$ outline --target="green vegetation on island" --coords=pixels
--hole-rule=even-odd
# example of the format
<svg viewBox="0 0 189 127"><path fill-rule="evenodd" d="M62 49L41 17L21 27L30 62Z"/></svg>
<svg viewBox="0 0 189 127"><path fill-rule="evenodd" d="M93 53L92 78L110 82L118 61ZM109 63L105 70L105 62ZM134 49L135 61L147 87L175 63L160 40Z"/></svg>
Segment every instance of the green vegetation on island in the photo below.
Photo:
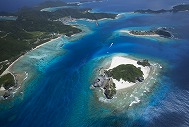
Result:
<svg viewBox="0 0 189 127"><path fill-rule="evenodd" d="M51 2L53 1L50 2L46 2L35 7L31 8L23 8L17 11L17 12L13 14L18 17L15 21L0 21L0 54L0 61L9 60L13 57L13 60L18 57L18 56L35 47L41 44L59 36L60 35L65 35L70 36L77 33L81 32L82 30L70 25L66 25L61 22L62 21L56 20L58 19L69 16L75 18L84 18L91 19L95 20L103 18L115 18L116 16L115 14L99 13L91 13L87 11L91 9L80 9L66 8L52 12L44 12L39 10L43 7L48 7L68 5L66 3L59 1Z"/></svg>
<svg viewBox="0 0 189 127"><path fill-rule="evenodd" d="M172 12L176 12L185 11L189 11L189 4L180 4L182 5L177 5L173 7Z"/></svg>
<svg viewBox="0 0 189 127"><path fill-rule="evenodd" d="M94 87L100 87L104 89L104 95L105 95L107 99L112 99L113 97L116 93L116 85L113 81L113 79L120 81L120 79L124 80L125 81L136 83L136 81L142 82L144 80L143 73L140 68L138 68L131 64L123 64L109 70L100 69L100 75L95 80L93 84Z"/></svg>
<svg viewBox="0 0 189 127"><path fill-rule="evenodd" d="M151 14L156 14L170 12L176 13L177 12L185 11L189 11L189 4L180 4L182 5L177 5L172 8L173 9L167 10L163 9L159 10L153 10L149 9L145 10L139 10L135 11L135 13L139 13L146 14L144 13Z"/></svg>
<svg viewBox="0 0 189 127"><path fill-rule="evenodd" d="M135 83L136 82L138 78L143 77L143 73L140 68L138 68L131 64L124 64L126 65L122 64L124 65L120 65L114 68L107 71L106 73L108 76L109 77L113 77L111 78L118 80L119 82L121 78L122 79L125 81L131 82Z"/></svg>
<svg viewBox="0 0 189 127"><path fill-rule="evenodd" d="M8 59L7 61L4 61L0 63L0 74L2 74L6 69L9 65Z"/></svg>
<svg viewBox="0 0 189 127"><path fill-rule="evenodd" d="M89 13L90 8L63 8L59 10L53 12L41 11L41 9L49 7L68 6L76 6L76 4L68 4L64 2L60 1L47 1L37 6L30 8L25 7L13 13L5 12L0 12L0 16L13 16L17 17L16 20L0 20L0 71L0 75L5 71L8 66L20 56L24 54L30 50L41 44L49 41L62 35L70 36L79 33L83 31L71 25L67 25L60 20L61 18L68 17L74 18L78 19L83 18L94 20L105 18L110 18L114 19L117 15L116 14L98 13ZM13 75L4 76L0 78L1 81L9 84L14 79ZM7 62L1 62L6 61ZM8 88L10 87L5 87Z"/></svg>
<svg viewBox="0 0 189 127"><path fill-rule="evenodd" d="M3 75L0 79L0 87L4 87L7 91L11 86L12 88L15 84L15 81L13 76L11 76L13 75L9 73L5 75Z"/></svg>
<svg viewBox="0 0 189 127"><path fill-rule="evenodd" d="M148 35L146 36L154 35L158 35L165 38L170 38L174 36L165 28L157 28L159 29L149 30L144 30L146 31L142 30L133 30L129 31L130 34L137 35Z"/></svg>
<svg viewBox="0 0 189 127"><path fill-rule="evenodd" d="M147 66L151 66L148 60L146 59L145 59L141 61L137 61L138 66L139 65L142 65L143 67Z"/></svg>
<svg viewBox="0 0 189 127"><path fill-rule="evenodd" d="M162 9L160 10L154 10L149 9L145 10L139 10L135 11L135 13L139 13L146 14L144 13L151 14L157 14L169 12L170 11Z"/></svg>
<svg viewBox="0 0 189 127"><path fill-rule="evenodd" d="M158 29L154 31L156 32L155 33L162 37L169 38L173 37L173 36L170 32L165 29Z"/></svg>

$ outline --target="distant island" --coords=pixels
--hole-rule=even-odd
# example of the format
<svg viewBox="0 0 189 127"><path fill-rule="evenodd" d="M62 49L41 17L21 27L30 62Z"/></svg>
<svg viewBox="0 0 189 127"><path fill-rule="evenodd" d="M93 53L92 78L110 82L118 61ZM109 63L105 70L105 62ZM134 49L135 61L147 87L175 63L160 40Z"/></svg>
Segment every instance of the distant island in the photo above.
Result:
<svg viewBox="0 0 189 127"><path fill-rule="evenodd" d="M93 87L99 87L104 89L104 95L105 95L107 99L112 99L118 90L127 88L128 87L135 85L138 82L142 82L148 77L150 70L150 66L151 66L148 60L137 61L132 59L123 57L122 57L117 56L113 57L110 67L107 69L105 69L101 68L98 76L95 80L93 84Z"/></svg>
<svg viewBox="0 0 189 127"><path fill-rule="evenodd" d="M162 27L159 28L150 30L121 30L121 32L125 32L131 35L136 36L158 36L166 38L171 38L174 36L170 33L172 32L170 32L166 29L168 28Z"/></svg>
<svg viewBox="0 0 189 127"><path fill-rule="evenodd" d="M86 0L82 0L78 2L71 2L71 4L75 4L79 5L84 3L95 2L102 2L104 0L92 0L94 1Z"/></svg>
<svg viewBox="0 0 189 127"><path fill-rule="evenodd" d="M51 40L59 37L65 35L69 37L72 35L82 32L82 30L73 25L65 24L65 22L62 22L62 18L68 22L72 19L88 19L96 21L100 19L107 18L115 19L118 14L100 13L93 13L89 12L90 8L63 8L56 11L52 12L41 11L41 9L50 7L67 6L80 6L74 3L70 4L60 1L47 1L31 8L25 7L21 9L14 13L8 12L0 12L0 16L4 17L8 16L12 16L16 17L15 20L0 20L0 78L0 94L5 98L9 97L12 87L17 87L17 81L14 80L14 74L9 72L5 71L14 61L24 54L38 46Z"/></svg>
<svg viewBox="0 0 189 127"><path fill-rule="evenodd" d="M177 5L172 8L173 9L167 10L163 9L159 10L153 10L149 9L145 10L139 10L135 11L135 13L139 13L146 14L144 13L151 14L157 14L169 12L175 13L185 11L189 11L189 4L180 4L182 5Z"/></svg>

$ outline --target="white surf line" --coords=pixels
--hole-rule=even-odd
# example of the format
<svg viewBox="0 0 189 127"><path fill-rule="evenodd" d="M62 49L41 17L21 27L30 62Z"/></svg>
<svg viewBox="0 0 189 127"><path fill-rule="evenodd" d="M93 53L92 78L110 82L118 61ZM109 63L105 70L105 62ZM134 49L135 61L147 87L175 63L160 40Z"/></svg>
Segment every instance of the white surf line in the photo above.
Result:
<svg viewBox="0 0 189 127"><path fill-rule="evenodd" d="M136 99L130 103L129 107L130 107L134 104L136 104L140 102L140 99L137 97L133 97Z"/></svg>
<svg viewBox="0 0 189 127"><path fill-rule="evenodd" d="M26 71L25 74L26 76L23 81L25 81L28 77L28 73Z"/></svg>

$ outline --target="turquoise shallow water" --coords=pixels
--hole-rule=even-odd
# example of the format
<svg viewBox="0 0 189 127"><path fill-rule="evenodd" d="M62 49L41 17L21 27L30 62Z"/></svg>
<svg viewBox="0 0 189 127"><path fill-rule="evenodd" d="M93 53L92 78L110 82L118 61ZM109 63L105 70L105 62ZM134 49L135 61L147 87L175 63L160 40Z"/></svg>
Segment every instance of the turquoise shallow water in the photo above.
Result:
<svg viewBox="0 0 189 127"><path fill-rule="evenodd" d="M0 114L0 120L1 126L10 127L16 126L25 127L33 126L68 127L85 127L89 126L98 127L136 127L140 126L167 127L177 127L181 126L188 127L188 98L189 94L188 89L188 76L186 72L188 71L188 41L189 39L187 35L188 29L188 13L184 12L183 13L171 14L149 15L138 15L126 14L117 20L103 21L99 22L99 27L95 27L95 22L78 21L78 23L87 25L91 32L78 40L68 40L65 38L49 43L45 46L28 55L16 65L17 71L22 70L28 71L29 75L36 75L24 85L23 94L19 94L15 99L0 104L1 109ZM120 107L99 101L96 95L96 91L90 89L96 69L104 62L104 58L119 53L127 54L133 57L142 58L146 58L156 63L158 63L164 68L160 70L157 80L151 89L145 94L140 103L136 104L129 108L123 105ZM124 35L117 32L122 29L127 29L134 28L145 29L149 27L170 27L172 32L177 39L163 39L142 38ZM111 9L116 8L119 12L124 10L121 3L115 7L109 2ZM90 5L99 10L103 7L96 7L96 3ZM173 4L168 2L166 8ZM30 63L33 68L27 68ZM121 100L123 101L127 102L129 100Z"/></svg>

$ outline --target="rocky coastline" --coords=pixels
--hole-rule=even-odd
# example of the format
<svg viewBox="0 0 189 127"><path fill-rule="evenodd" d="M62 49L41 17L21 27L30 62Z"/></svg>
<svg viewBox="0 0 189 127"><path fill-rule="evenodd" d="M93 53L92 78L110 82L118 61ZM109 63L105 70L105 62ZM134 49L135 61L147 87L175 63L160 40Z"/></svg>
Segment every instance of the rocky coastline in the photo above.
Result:
<svg viewBox="0 0 189 127"><path fill-rule="evenodd" d="M130 83L134 84L138 82L143 82L145 80L143 75L144 75L140 68L139 66L137 69L137 67L132 64L120 64L120 65L116 67L112 69L110 69L100 68L98 73L99 73L92 85L92 87L97 88L102 88L104 94L107 99L111 99L115 96L117 92L116 88L117 84L114 81L117 76L119 76L119 78L121 78L116 80L120 80L120 79ZM137 64L140 66L146 67L150 67L151 66L148 60L144 59L146 60L137 61ZM117 70L118 67L121 67L123 69L124 70ZM124 68L123 68L121 66L126 67ZM130 75L130 74L134 74L135 75ZM138 73L139 71L140 73L140 74ZM123 73L121 72L124 71ZM113 75L112 73L113 71ZM123 83L122 85L124 85ZM127 71L128 70L130 71ZM125 79L126 78L128 79Z"/></svg>

